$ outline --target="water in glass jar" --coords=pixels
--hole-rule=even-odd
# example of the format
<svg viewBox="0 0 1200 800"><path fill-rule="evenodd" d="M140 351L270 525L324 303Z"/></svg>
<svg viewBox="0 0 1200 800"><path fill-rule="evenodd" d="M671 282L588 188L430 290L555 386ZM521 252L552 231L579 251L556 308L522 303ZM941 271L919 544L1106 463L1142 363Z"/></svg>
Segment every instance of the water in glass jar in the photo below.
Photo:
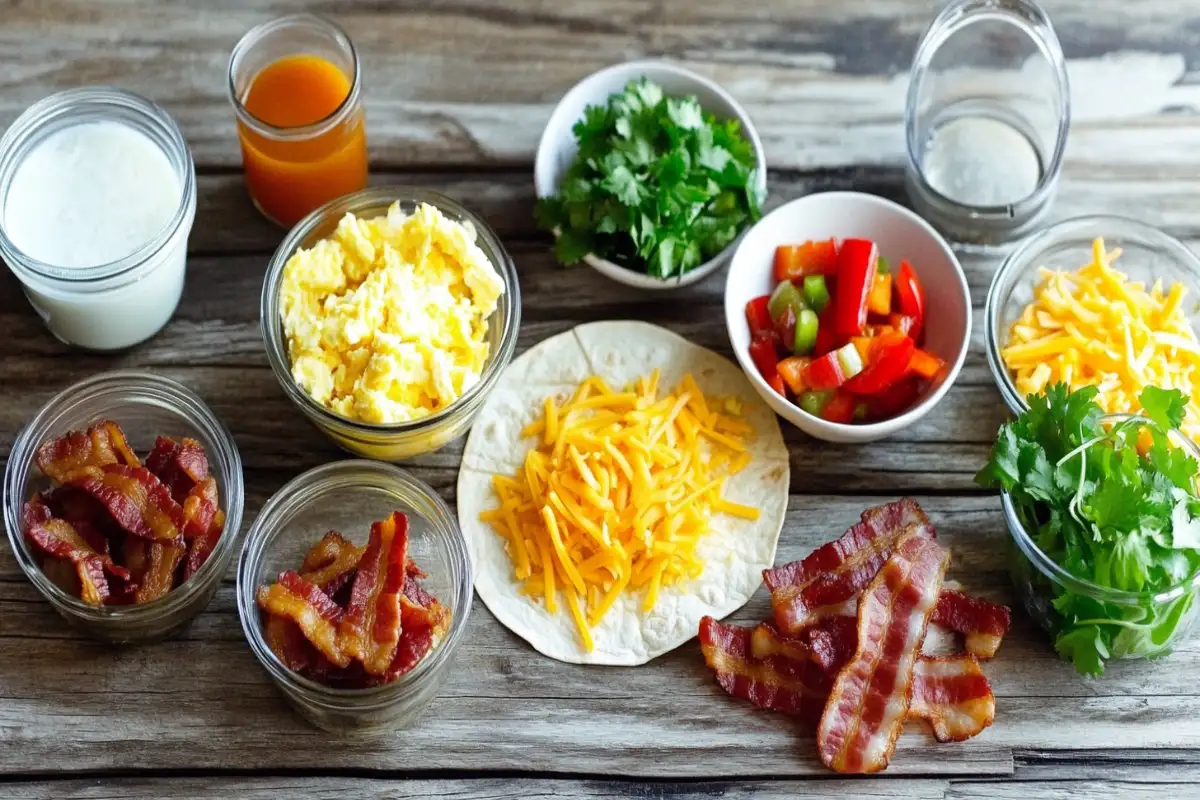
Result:
<svg viewBox="0 0 1200 800"><path fill-rule="evenodd" d="M947 199L965 206L994 207L1017 203L1034 193L1041 181L1044 169L1042 158L1031 136L1011 114L998 113L978 103L972 103L970 108L947 109L931 127L925 141L921 159L921 171L930 187Z"/></svg>

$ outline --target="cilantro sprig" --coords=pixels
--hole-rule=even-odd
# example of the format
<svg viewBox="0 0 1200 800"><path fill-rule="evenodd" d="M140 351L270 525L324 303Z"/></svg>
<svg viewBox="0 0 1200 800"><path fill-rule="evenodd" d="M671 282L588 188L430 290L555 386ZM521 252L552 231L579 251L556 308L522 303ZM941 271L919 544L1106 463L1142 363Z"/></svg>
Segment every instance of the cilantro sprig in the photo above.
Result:
<svg viewBox="0 0 1200 800"><path fill-rule="evenodd" d="M683 275L721 252L761 214L754 147L741 135L738 120L721 121L703 111L695 97L668 97L657 83L644 79L629 83L622 93L612 95L605 106L590 106L573 129L579 154L564 176L557 196L539 199L536 218L544 229L557 232L555 255L566 266L592 253L629 269L662 279Z"/></svg>
<svg viewBox="0 0 1200 800"><path fill-rule="evenodd" d="M1192 613L1196 593L1187 589L1171 602L1153 603L1148 595L1174 588L1200 572L1200 507L1196 494L1197 462L1183 448L1173 445L1168 435L1183 423L1187 402L1182 392L1148 387L1138 396L1143 413L1106 428L1093 386L1072 393L1062 383L1028 399L1031 408L1001 428L987 465L975 476L978 484L1007 491L1023 524L1040 550L1071 575L1101 587L1143 595L1135 602L1116 602L1095 592L1075 591L1039 573L1020 555L1013 569L1035 594L1030 607L1040 611L1056 635L1055 649L1083 674L1102 675L1106 659L1127 656L1158 657L1169 653L1174 632Z"/></svg>

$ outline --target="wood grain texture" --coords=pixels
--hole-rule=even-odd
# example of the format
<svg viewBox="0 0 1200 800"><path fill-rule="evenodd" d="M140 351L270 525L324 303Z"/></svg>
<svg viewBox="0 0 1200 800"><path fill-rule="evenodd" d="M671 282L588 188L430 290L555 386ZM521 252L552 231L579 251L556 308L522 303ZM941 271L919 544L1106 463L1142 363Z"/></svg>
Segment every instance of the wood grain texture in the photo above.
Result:
<svg viewBox="0 0 1200 800"><path fill-rule="evenodd" d="M198 391L234 432L246 469L246 527L269 496L302 470L343 456L289 406L263 356L257 311L263 272L283 233L257 216L245 196L224 76L228 52L248 27L282 13L311 9L344 25L362 53L374 183L425 185L467 203L496 229L517 263L525 301L520 350L583 321L614 318L649 319L730 356L722 309L723 275L665 298L617 286L586 268L560 270L533 224L531 158L544 123L561 94L582 76L609 63L645 56L674 58L718 80L749 109L767 147L772 205L815 191L856 188L902 201L903 104L911 53L940 0L655 0L505 0L209 0L202 4L173 0L45 0L0 4L0 126L47 93L85 83L114 82L160 101L180 122L198 163L198 204L184 302L166 331L128 353L103 357L73 352L50 338L6 270L0 278L0 453L6 457L16 433L53 392L97 371L133 366L175 377ZM997 723L965 745L938 745L913 726L884 777L863 781L830 780L817 760L811 732L723 695L692 644L636 670L572 667L541 658L476 604L451 680L414 729L374 741L332 742L294 717L247 649L237 616L231 574L212 603L179 638L155 646L115 649L84 640L64 625L0 547L0 796L8 798L362 798L698 797L981 798L1190 797L1200 792L1200 643L1192 640L1164 662L1115 662L1101 681L1080 679L1020 612L998 658L985 667L998 699ZM1200 12L1178 0L1045 0L1070 61L1074 122L1054 219L1089 213L1132 214L1165 227L1200 250ZM982 595L1011 604L1005 533L996 500L971 482L1006 414L984 358L981 318L987 288L1004 252L961 249L976 316L971 352L959 380L932 415L889 441L853 448L819 443L788 427L792 492L778 559L796 559L852 522L864 506L906 493L919 497L955 554L950 577ZM406 466L452 501L462 442ZM734 619L761 620L769 606L762 590Z"/></svg>
<svg viewBox="0 0 1200 800"><path fill-rule="evenodd" d="M382 2L375 0L218 0L201 4L144 0L55 0L7 5L0 37L0 123L5 124L30 103L52 91L86 83L117 83L162 103L179 121L201 166L235 166L240 162L225 82L229 52L246 29L280 14L305 9L335 17L361 50L372 159L391 166L528 164L553 105L578 79L613 62L651 56L672 57L717 80L745 105L759 129L772 167L806 168L902 163L906 73L919 38L940 3L929 0L767 0L750 5L708 0L589 0L571 3L461 0ZM1136 12L1124 0L1047 0L1072 68L1077 121L1067 170L1144 173L1192 163L1191 143L1200 125L1194 115L1160 115L1160 111L1200 106L1189 78L1198 69L1194 28L1180 23L1180 4L1166 0L1138 3ZM1133 67L1110 60L1115 52L1139 59Z"/></svg>

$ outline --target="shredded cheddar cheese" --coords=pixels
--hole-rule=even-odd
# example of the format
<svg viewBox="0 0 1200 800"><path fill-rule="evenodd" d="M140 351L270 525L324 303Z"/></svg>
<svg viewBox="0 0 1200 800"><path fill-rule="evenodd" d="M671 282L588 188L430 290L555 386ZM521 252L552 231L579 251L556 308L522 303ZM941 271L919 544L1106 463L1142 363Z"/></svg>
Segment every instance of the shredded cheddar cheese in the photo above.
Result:
<svg viewBox="0 0 1200 800"><path fill-rule="evenodd" d="M503 537L523 594L540 599L550 613L559 613L561 594L587 651L594 649L591 633L624 591L644 591L641 612L652 610L661 587L700 576L705 566L696 553L697 541L708 532L711 515L722 513L753 520L759 517L759 510L721 497L725 479L745 468L752 460L744 441L753 431L741 418L738 402L707 399L690 374L671 392L659 399L657 371L623 391L614 391L598 377L587 378L561 408L552 398L545 399L541 418L525 428L521 435L539 438L515 476L493 475L492 483L501 505L480 515Z"/></svg>
<svg viewBox="0 0 1200 800"><path fill-rule="evenodd" d="M1200 362L1200 344L1181 303L1187 289L1178 281L1165 291L1160 279L1149 289L1111 266L1122 251L1105 251L1103 239L1094 240L1092 262L1072 273L1042 268L1033 300L1012 325L1008 342L1000 354L1021 395L1042 392L1047 386L1063 381L1072 391L1093 384L1100 390L1096 400L1107 413L1140 412L1138 395L1146 385L1180 390L1190 399L1182 432L1200 442L1200 384L1194 378Z"/></svg>

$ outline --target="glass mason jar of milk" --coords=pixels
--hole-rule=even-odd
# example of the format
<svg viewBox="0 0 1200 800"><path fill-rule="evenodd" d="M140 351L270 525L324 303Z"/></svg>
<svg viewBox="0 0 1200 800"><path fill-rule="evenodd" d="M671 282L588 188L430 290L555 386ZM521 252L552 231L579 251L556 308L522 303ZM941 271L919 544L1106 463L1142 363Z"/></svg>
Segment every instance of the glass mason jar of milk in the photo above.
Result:
<svg viewBox="0 0 1200 800"><path fill-rule="evenodd" d="M59 92L29 107L0 138L0 254L21 282L28 298L54 336L71 345L98 351L123 349L150 338L166 324L178 305L184 282L187 241L196 212L196 187L193 161L179 128L163 109L136 94L109 87L90 87Z"/></svg>

